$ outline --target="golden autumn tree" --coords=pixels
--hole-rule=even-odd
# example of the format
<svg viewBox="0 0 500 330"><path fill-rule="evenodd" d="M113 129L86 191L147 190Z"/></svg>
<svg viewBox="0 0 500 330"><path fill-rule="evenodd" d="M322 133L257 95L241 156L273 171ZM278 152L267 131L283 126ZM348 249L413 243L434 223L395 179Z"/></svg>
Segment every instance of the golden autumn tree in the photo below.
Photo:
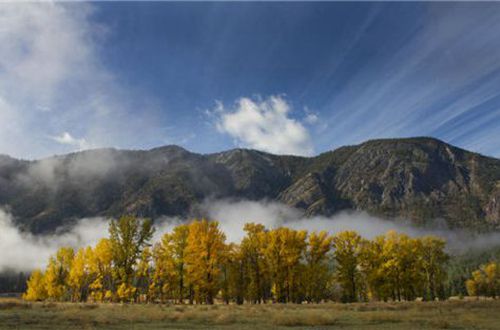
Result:
<svg viewBox="0 0 500 330"><path fill-rule="evenodd" d="M245 275L247 268L245 268L244 257L241 247L242 246L232 243L228 245L222 268L222 297L225 303L229 303L232 299L238 304L243 304L245 298L246 288L246 284L247 284Z"/></svg>
<svg viewBox="0 0 500 330"><path fill-rule="evenodd" d="M174 289L175 282L176 282L173 270L175 268L172 262L172 258L168 255L161 242L154 245L152 252L152 256L154 264L154 270L153 268L152 278L149 290L153 300L157 300L163 302L165 302L175 296Z"/></svg>
<svg viewBox="0 0 500 330"><path fill-rule="evenodd" d="M432 236L427 236L420 239L419 242L420 251L418 251L418 255L423 272L425 276L424 279L424 288L423 297L429 300L435 300L437 297L442 296L443 288L443 283L446 277L445 265L449 258L445 251L446 242L442 239Z"/></svg>
<svg viewBox="0 0 500 330"><path fill-rule="evenodd" d="M384 264L385 260L384 254L385 236L379 236L370 241L366 240L363 241L361 249L360 262L360 267L364 281L367 287L367 291L366 294L368 299L380 300L387 301L391 296L391 289L384 272L382 265Z"/></svg>
<svg viewBox="0 0 500 330"><path fill-rule="evenodd" d="M132 282L134 278L135 268L144 248L149 245L149 241L153 235L154 229L150 220L141 220L133 216L122 216L120 219L111 221L109 228L109 237L113 259L114 271L114 276L116 280L116 294L121 301L130 301L135 298L136 290Z"/></svg>
<svg viewBox="0 0 500 330"><path fill-rule="evenodd" d="M359 266L361 261L362 248L364 240L362 238L356 231L343 231L333 236L334 257L336 262L336 277L343 290L343 299L348 302L354 302L359 300L362 295L362 278L360 268Z"/></svg>
<svg viewBox="0 0 500 330"><path fill-rule="evenodd" d="M487 282L485 272L480 269L472 272L472 278L467 280L466 283L466 288L469 296L476 296L485 295L487 286L486 283ZM484 265L480 267L484 269Z"/></svg>
<svg viewBox="0 0 500 330"><path fill-rule="evenodd" d="M162 283L159 285L165 289L169 287L174 299L177 299L178 303L183 303L185 295L186 283L186 263L185 258L188 241L189 232L190 228L189 225L177 225L171 233L166 233L163 237L156 249L156 258L155 256L157 270L156 275L157 283Z"/></svg>
<svg viewBox="0 0 500 330"><path fill-rule="evenodd" d="M111 300L114 286L113 281L113 263L112 265L113 258L110 240L106 238L100 240L92 250L88 258L89 268L92 282L89 284L90 295L94 301L100 301Z"/></svg>
<svg viewBox="0 0 500 330"><path fill-rule="evenodd" d="M45 274L45 278L47 294L48 299L56 301L67 300L70 296L67 284L67 279L70 271L74 256L74 250L70 247L62 247L57 251L55 256L50 257L48 265Z"/></svg>
<svg viewBox="0 0 500 330"><path fill-rule="evenodd" d="M307 235L307 231L303 230L289 230L286 241L286 258L287 276L286 280L287 298L287 302L301 303L304 298L304 281L309 280L303 277L305 270L304 266L302 262L307 244L306 241Z"/></svg>
<svg viewBox="0 0 500 330"><path fill-rule="evenodd" d="M266 245L266 235L267 231L262 224L248 223L243 227L246 234L242 241L240 250L243 261L242 267L245 267L244 274L244 282L245 298L251 303L258 303L265 302L270 296L270 291L271 287L268 269L264 254Z"/></svg>
<svg viewBox="0 0 500 330"><path fill-rule="evenodd" d="M500 294L500 263L491 262L484 267L484 271L486 279L486 295L493 298L497 298Z"/></svg>
<svg viewBox="0 0 500 330"><path fill-rule="evenodd" d="M416 297L416 293L421 285L423 279L420 265L418 265L419 260L417 259L419 251L417 241L402 233L398 233L394 231L389 231L385 236L385 242L383 250L384 262L381 266L384 273L390 285L392 299L400 301L403 299L408 300L412 300Z"/></svg>
<svg viewBox="0 0 500 330"><path fill-rule="evenodd" d="M472 278L466 281L466 286L469 296L485 296L495 298L500 296L500 263L490 262L482 265L476 270L472 274Z"/></svg>
<svg viewBox="0 0 500 330"><path fill-rule="evenodd" d="M304 277L305 297L308 302L319 302L323 298L325 298L325 294L328 290L328 285L331 275L329 261L329 253L331 250L332 242L333 238L324 231L318 232L320 233L313 232L309 235L305 255L305 268Z"/></svg>
<svg viewBox="0 0 500 330"><path fill-rule="evenodd" d="M468 296L474 296L478 297L479 296L481 291L480 287L480 283L481 279L479 278L482 274L478 271L474 271L472 274L472 278L467 280L465 284Z"/></svg>
<svg viewBox="0 0 500 330"><path fill-rule="evenodd" d="M152 253L150 247L145 247L142 251L137 267L134 280L134 285L136 289L135 294L135 301L145 302L149 302L151 297L150 287L152 282L153 267L152 262Z"/></svg>
<svg viewBox="0 0 500 330"><path fill-rule="evenodd" d="M186 249L185 261L188 280L193 286L195 297L198 303L213 304L215 296L219 290L219 279L221 268L226 251L225 239L225 235L219 228L218 222L212 222L204 219L200 221L193 221L189 226L188 243Z"/></svg>
<svg viewBox="0 0 500 330"><path fill-rule="evenodd" d="M264 258L266 262L266 267L269 271L272 288L272 292L276 300L277 301L283 303L287 301L286 289L286 284L285 284L287 273L285 258L285 244L283 234L284 228L280 228L278 229L272 230L266 233L265 237L265 241L263 246Z"/></svg>
<svg viewBox="0 0 500 330"><path fill-rule="evenodd" d="M47 299L46 281L45 280L44 275L42 271L37 269L32 272L30 277L27 283L27 290L23 295L23 299L30 301L42 301Z"/></svg>
<svg viewBox="0 0 500 330"><path fill-rule="evenodd" d="M266 262L271 276L274 294L277 301L282 303L289 302L296 302L302 297L301 286L301 273L303 269L300 262L306 246L307 231L298 231L284 227L280 227L266 233L266 239L263 251Z"/></svg>
<svg viewBox="0 0 500 330"><path fill-rule="evenodd" d="M93 253L91 247L85 248L80 248L74 256L68 276L67 280L67 284L70 290L71 294L71 300L74 301L82 302L86 301L89 293L89 287L92 281L91 276L89 265L89 259L92 253Z"/></svg>

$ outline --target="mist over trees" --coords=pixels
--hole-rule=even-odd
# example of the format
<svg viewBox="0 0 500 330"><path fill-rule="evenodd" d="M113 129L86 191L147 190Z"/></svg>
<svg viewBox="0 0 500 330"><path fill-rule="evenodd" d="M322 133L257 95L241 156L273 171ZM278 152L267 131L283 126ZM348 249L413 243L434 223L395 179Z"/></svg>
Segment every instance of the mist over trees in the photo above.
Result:
<svg viewBox="0 0 500 330"><path fill-rule="evenodd" d="M269 302L288 303L319 302L330 300L348 302L376 300L392 301L445 298L446 263L449 257L445 252L445 240L430 236L415 238L392 231L368 241L354 231L344 231L332 236L323 231L310 233L285 227L269 229L260 224L249 223L244 226L245 235L240 244L226 243L226 236L216 221L198 220L175 227L153 246L150 242L153 234L152 222L129 216L123 216L109 224L109 237L101 240L94 246L82 248L76 251L69 247L60 248L49 260L46 269L33 271L23 298L27 300L118 302L159 302L212 304L216 301L228 303L265 303Z"/></svg>

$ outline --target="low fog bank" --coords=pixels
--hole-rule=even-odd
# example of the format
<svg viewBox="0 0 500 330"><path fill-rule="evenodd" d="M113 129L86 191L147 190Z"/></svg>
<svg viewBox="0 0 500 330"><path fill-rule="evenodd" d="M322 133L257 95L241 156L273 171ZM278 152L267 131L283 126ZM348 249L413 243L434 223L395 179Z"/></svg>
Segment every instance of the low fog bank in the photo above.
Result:
<svg viewBox="0 0 500 330"><path fill-rule="evenodd" d="M35 268L44 267L50 255L54 253L60 246L70 246L77 247L96 244L98 239L107 235L107 221L103 218L87 218L79 220L75 226L69 231L57 234L36 236L29 233L21 232L13 223L11 215L0 209L0 272L10 270L28 271Z"/></svg>
<svg viewBox="0 0 500 330"><path fill-rule="evenodd" d="M460 253L470 249L477 250L489 248L500 244L500 233L476 235L463 231L452 231L444 229L437 230L418 228L404 221L390 221L371 216L363 212L343 212L331 217L305 217L301 211L276 202L267 202L219 200L220 201L206 201L200 208L202 214L206 214L207 218L218 220L222 229L230 242L239 242L244 236L243 225L248 222L260 223L269 228L284 226L300 230L317 231L324 230L332 234L346 230L355 230L364 237L370 239L383 234L390 230L402 232L414 237L429 235L435 235L445 238L448 242L448 250L452 253ZM89 245L93 245L101 238L108 236L108 226L109 220L104 218L88 218L82 219L68 231L52 235L36 236L22 232L14 226L11 215L0 209L0 272L8 270L28 271L38 267L44 267L50 255L62 246L72 246L76 248ZM164 233L171 231L173 227L188 220L179 218L164 217L155 220L156 231L152 242L157 242Z"/></svg>
<svg viewBox="0 0 500 330"><path fill-rule="evenodd" d="M440 229L416 227L410 221L402 219L394 220L381 219L360 211L343 211L331 217L318 216L310 217L305 217L301 211L276 202L265 202L220 200L212 202L206 202L203 206L210 218L218 220L226 234L229 241L238 242L244 236L243 225L248 222L255 222L263 224L269 228L284 226L299 230L318 231L324 230L332 234L347 230L355 230L362 236L368 239L384 234L391 230L405 233L413 237L432 235L438 236L447 240L447 247L450 253L460 253L470 250L478 250L485 249L500 245L500 232L479 235L465 230L452 230L445 228L444 221L436 219L435 224Z"/></svg>

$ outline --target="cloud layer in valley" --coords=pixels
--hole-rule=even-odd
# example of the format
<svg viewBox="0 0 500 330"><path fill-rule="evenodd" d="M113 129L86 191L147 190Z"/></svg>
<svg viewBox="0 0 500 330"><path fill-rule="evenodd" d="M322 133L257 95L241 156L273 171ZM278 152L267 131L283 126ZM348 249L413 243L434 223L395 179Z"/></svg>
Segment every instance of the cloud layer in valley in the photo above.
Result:
<svg viewBox="0 0 500 330"><path fill-rule="evenodd" d="M94 245L99 239L107 235L107 220L100 218L95 218L81 219L70 231L58 234L42 236L35 236L31 234L22 232L13 224L12 216L4 211L0 209L0 272L7 270L14 270L27 271L37 268L44 267L50 255L54 253L59 247L66 246L80 247L81 246Z"/></svg>
<svg viewBox="0 0 500 330"><path fill-rule="evenodd" d="M391 221L372 216L365 212L353 211L343 211L331 217L317 216L305 217L301 211L277 202L253 201L239 201L222 200L214 202L207 202L202 206L211 219L218 219L229 241L238 242L244 235L242 229L245 223L254 222L263 224L269 228L275 228L281 226L285 226L299 230L316 231L324 230L332 234L347 230L354 230L364 237L370 239L386 233L391 230L402 232L414 237L429 235L435 235L446 239L448 243L448 249L452 252L463 252L469 249L480 249L500 245L500 233L477 235L467 231L449 230L436 219L436 228L430 228L416 227L406 220L402 219Z"/></svg>
<svg viewBox="0 0 500 330"><path fill-rule="evenodd" d="M329 218L325 217L318 217L306 218L300 211L275 202L237 201L222 200L220 201L206 201L201 208L208 218L218 220L222 229L230 242L239 242L244 236L243 225L248 222L254 222L263 224L269 228L285 226L299 230L316 231L325 230L332 234L345 230L355 230L366 238L372 238L385 233L390 230L395 230L406 233L412 236L435 235L443 237L448 240L448 247L451 252L458 253L471 249L479 249L497 246L500 239L500 234L496 233L477 236L464 232L449 231L445 229L437 230L417 228L406 223L383 220L361 212L344 212ZM89 218L78 221L76 225L67 231L47 236L35 236L28 233L24 233L14 226L12 216L4 211L0 210L0 271L11 270L23 270L28 271L37 267L44 267L49 256L62 246L80 247L95 244L100 238L107 237L108 219L100 218ZM171 231L173 227L187 220L179 218L160 218L155 221L156 231L152 242L158 242L164 233Z"/></svg>

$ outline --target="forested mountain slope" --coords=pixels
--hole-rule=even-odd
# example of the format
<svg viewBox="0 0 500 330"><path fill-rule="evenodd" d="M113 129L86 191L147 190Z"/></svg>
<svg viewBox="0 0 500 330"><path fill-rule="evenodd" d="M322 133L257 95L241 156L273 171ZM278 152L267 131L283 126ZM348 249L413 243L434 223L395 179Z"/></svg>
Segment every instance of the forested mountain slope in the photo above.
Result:
<svg viewBox="0 0 500 330"><path fill-rule="evenodd" d="M68 225L80 218L94 216L115 216L126 213L155 218L165 215L191 216L200 215L197 206L208 198L216 199L225 198L278 201L304 210L307 215L330 215L345 209L363 210L373 214L389 218L407 218L418 224L432 225L444 220L450 228L468 228L476 230L500 229L500 160L466 151L432 138L372 140L359 145L345 147L310 158L274 155L254 150L238 149L207 155L192 153L177 146L167 146L145 151L102 149L85 151L33 161L16 160L7 156L0 156L0 204L11 212L21 227L36 233L53 231L60 226Z"/></svg>

